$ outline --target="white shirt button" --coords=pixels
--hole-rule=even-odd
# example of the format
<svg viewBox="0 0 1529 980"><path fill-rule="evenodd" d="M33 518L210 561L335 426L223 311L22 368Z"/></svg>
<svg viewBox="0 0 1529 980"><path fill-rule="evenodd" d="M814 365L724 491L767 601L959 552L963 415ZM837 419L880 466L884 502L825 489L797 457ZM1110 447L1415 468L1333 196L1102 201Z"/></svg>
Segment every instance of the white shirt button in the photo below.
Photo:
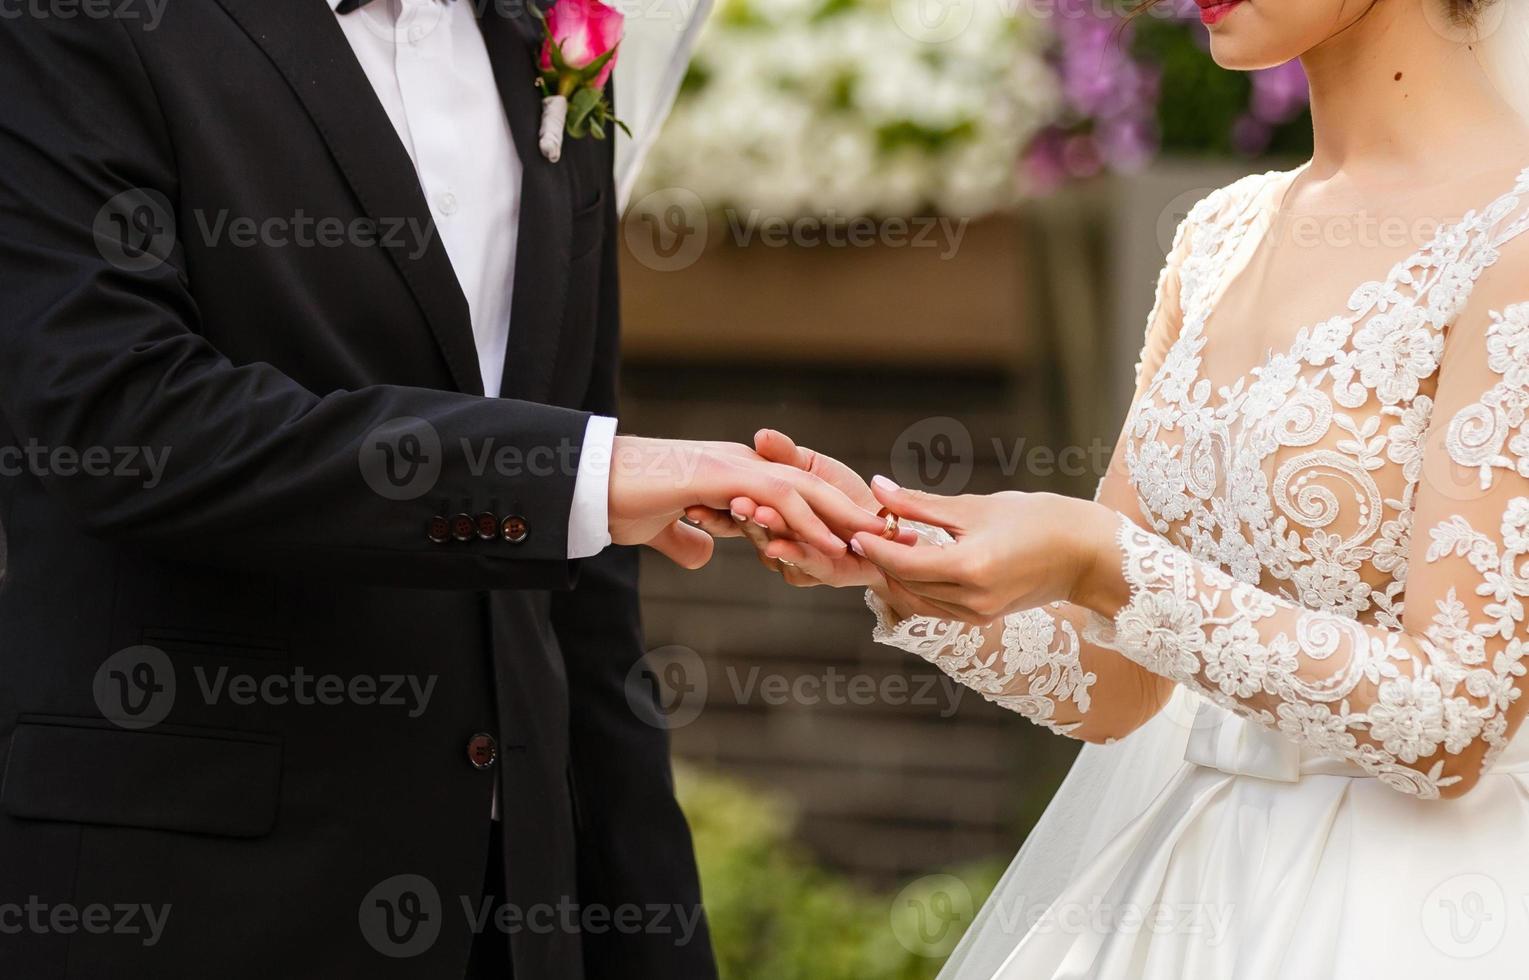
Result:
<svg viewBox="0 0 1529 980"><path fill-rule="evenodd" d="M417 23L408 29L408 36L411 42L417 43L423 40L429 32L427 27Z"/></svg>
<svg viewBox="0 0 1529 980"><path fill-rule="evenodd" d="M459 208L459 201L455 194L449 191L438 194L437 203L438 208L442 214L447 215L455 214Z"/></svg>

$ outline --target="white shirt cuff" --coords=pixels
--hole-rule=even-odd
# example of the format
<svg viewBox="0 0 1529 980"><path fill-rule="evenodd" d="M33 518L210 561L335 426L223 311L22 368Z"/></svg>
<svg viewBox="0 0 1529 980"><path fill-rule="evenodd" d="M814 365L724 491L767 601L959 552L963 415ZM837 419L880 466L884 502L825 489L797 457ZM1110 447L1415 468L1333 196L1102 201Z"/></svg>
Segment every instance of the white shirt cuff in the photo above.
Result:
<svg viewBox="0 0 1529 980"><path fill-rule="evenodd" d="M616 418L592 415L587 425L576 476L568 531L567 552L569 560L593 557L610 545L608 502L610 465L617 424Z"/></svg>

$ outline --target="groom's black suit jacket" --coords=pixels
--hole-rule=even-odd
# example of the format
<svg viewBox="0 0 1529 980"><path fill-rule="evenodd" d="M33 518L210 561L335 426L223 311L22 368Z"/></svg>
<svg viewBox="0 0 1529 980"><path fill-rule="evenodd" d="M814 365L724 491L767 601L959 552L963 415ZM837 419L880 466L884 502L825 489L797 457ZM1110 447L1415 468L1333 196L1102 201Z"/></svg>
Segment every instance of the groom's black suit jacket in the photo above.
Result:
<svg viewBox="0 0 1529 980"><path fill-rule="evenodd" d="M0 978L457 978L465 967L491 833L502 833L517 978L714 976L705 928L683 941L700 902L688 832L672 796L665 734L627 676L641 656L634 555L623 549L571 564L564 547L587 413L614 413L618 323L610 144L573 141L555 166L537 152L532 30L491 7L481 26L526 174L503 399L484 399L467 305L439 238L414 235L431 217L409 159L324 0L195 0L160 7L117 2L65 19L61 7L11 5L0 23L0 480L0 520L10 540L0 616ZM468 758L475 733L495 738L498 763L480 770ZM246 247L252 218L269 244ZM497 774L501 823L489 821ZM156 478L141 448L165 464Z"/></svg>

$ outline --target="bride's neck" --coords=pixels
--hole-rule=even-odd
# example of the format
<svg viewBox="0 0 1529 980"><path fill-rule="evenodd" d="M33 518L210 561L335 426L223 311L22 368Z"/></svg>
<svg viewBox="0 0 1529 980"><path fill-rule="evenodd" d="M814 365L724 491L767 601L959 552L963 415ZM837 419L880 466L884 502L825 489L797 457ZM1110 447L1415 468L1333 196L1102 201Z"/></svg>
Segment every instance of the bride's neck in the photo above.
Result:
<svg viewBox="0 0 1529 980"><path fill-rule="evenodd" d="M1524 123L1495 90L1469 46L1441 32L1442 17L1425 6L1442 0L1396 0L1374 4L1360 20L1301 58L1310 83L1314 136L1313 175L1343 173L1407 178L1455 172L1460 161L1488 162L1526 139Z"/></svg>

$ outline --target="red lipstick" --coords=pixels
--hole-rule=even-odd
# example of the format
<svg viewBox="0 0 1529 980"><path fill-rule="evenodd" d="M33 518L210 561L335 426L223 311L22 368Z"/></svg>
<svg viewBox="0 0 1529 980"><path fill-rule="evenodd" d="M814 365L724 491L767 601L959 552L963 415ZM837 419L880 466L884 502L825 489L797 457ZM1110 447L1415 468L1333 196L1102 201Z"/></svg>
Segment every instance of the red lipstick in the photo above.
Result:
<svg viewBox="0 0 1529 980"><path fill-rule="evenodd" d="M1244 0L1196 0L1199 7L1202 23L1208 27L1213 26L1221 21L1235 8L1240 5Z"/></svg>

